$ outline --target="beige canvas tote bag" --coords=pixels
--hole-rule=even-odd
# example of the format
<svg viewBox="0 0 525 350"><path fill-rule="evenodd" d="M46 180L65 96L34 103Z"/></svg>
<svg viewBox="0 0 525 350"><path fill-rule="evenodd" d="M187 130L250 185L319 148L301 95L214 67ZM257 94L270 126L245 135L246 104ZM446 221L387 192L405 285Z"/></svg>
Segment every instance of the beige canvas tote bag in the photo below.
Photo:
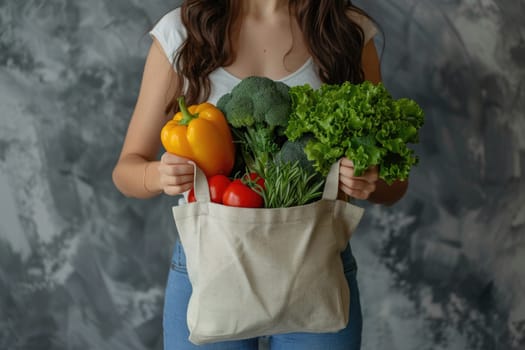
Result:
<svg viewBox="0 0 525 350"><path fill-rule="evenodd" d="M189 340L194 344L243 339L266 335L293 332L335 332L346 327L348 322L350 297L340 254L345 248L363 213L363 209L341 200L337 200L339 167L338 162L332 166L326 181L322 199L307 205L288 208L260 209L229 207L211 202L205 175L196 166L195 177L195 195L197 202L177 206L172 209L176 225L186 256L187 269L192 288L187 314L187 322L190 332Z"/></svg>

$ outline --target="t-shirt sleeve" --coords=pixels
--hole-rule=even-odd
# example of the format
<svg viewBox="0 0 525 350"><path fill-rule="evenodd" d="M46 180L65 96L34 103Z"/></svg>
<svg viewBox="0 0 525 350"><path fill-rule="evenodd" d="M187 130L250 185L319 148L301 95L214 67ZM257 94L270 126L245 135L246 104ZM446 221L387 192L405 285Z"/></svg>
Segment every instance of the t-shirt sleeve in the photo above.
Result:
<svg viewBox="0 0 525 350"><path fill-rule="evenodd" d="M367 17L361 14L354 11L352 11L349 15L352 20L360 26L363 31L364 35L364 44L368 43L369 40L373 39L378 32L378 28L377 27L373 21Z"/></svg>
<svg viewBox="0 0 525 350"><path fill-rule="evenodd" d="M154 37L158 42L164 51L170 63L173 64L175 55L176 55L177 51L184 41L186 36L186 32L181 20L180 8L176 8L163 16L155 25L149 33L151 37Z"/></svg>

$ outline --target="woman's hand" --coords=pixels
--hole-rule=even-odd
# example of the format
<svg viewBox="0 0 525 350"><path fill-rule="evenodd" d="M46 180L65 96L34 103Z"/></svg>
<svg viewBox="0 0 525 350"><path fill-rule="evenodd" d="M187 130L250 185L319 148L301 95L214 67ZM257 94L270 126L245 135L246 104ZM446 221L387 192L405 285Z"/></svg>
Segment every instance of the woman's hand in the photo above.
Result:
<svg viewBox="0 0 525 350"><path fill-rule="evenodd" d="M349 196L358 199L366 200L376 189L376 183L379 179L379 175L377 166L369 167L363 175L358 177L354 176L354 165L352 161L345 157L340 161L339 180L339 189Z"/></svg>
<svg viewBox="0 0 525 350"><path fill-rule="evenodd" d="M160 182L163 192L168 195L177 195L189 190L193 187L194 179L194 167L190 160L167 152L162 155L158 168L160 175Z"/></svg>

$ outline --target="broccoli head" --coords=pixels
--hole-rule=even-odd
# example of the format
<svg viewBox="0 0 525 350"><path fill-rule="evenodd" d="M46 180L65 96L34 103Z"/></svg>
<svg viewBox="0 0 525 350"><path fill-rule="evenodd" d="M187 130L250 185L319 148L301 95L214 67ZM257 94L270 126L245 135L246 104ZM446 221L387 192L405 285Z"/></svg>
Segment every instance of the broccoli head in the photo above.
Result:
<svg viewBox="0 0 525 350"><path fill-rule="evenodd" d="M288 119L291 112L291 101L288 92L289 88L286 84L264 77L252 76L243 79L233 88L231 92L222 96L217 103L217 107L222 110L228 121L234 128L249 127L254 126L268 128L272 131L276 126L286 127L288 123Z"/></svg>
<svg viewBox="0 0 525 350"><path fill-rule="evenodd" d="M251 76L240 81L231 91L220 98L216 105L224 113L227 120L231 126L235 141L239 145L246 167L261 174L265 166L282 145L282 136L288 124L289 116L291 112L291 99L288 93L290 88L285 84L265 77Z"/></svg>
<svg viewBox="0 0 525 350"><path fill-rule="evenodd" d="M307 144L310 140L315 137L311 134L307 133L302 135L301 137L294 141L288 140L284 143L275 158L279 161L286 163L291 163L298 162L301 167L308 173L316 173L312 161L308 160L307 156L304 150Z"/></svg>

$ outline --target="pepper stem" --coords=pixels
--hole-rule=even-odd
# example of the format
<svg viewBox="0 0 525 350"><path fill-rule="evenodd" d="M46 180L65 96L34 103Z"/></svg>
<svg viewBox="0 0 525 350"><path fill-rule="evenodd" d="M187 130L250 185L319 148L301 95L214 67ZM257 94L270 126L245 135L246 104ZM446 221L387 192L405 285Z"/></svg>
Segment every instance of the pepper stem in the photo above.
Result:
<svg viewBox="0 0 525 350"><path fill-rule="evenodd" d="M198 113L192 114L189 111L186 105L185 101L184 96L180 96L178 99L179 109L183 116L181 120L180 120L178 124L187 126L191 120L198 118Z"/></svg>

